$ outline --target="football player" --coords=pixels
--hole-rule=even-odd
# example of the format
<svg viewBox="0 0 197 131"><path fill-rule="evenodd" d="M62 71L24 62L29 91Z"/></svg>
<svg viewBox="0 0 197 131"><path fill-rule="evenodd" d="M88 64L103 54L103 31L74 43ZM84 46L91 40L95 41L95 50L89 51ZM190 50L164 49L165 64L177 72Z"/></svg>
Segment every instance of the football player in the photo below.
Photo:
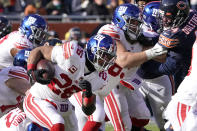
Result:
<svg viewBox="0 0 197 131"><path fill-rule="evenodd" d="M27 118L25 113L24 113L21 104L22 106L23 98L22 96L21 98L20 104L11 105L5 105L1 106L2 108L2 109L7 107L7 109L9 112L6 114L7 111L2 114L5 114L0 120L0 126L2 130L7 130L5 131L12 130L17 131L26 130L30 131L34 129L43 129L44 131L48 131L47 130L40 126L35 126L38 125L34 123L33 124L31 120ZM21 69L22 67L25 71L27 67L27 60L30 53L31 49L22 49L15 55L14 59L13 64L15 67L12 67L12 69L17 68ZM26 90L30 89L30 83L28 84L29 86L23 82L23 79L15 81L18 83L13 83L13 87L15 86L16 91L19 90L21 90L21 85L19 85L20 83L26 88L28 89L24 90L23 97ZM10 92L5 92L8 94L4 94L7 96L3 96L7 99L8 97L10 101L7 101L8 104L12 101L10 100L12 100L14 104L14 100L10 99L11 98L10 96L11 94L13 98L14 97L13 92L9 91ZM18 72L12 73L17 74L28 78L27 74L20 74L23 72ZM18 96L14 96L18 99L19 101ZM5 70L6 68L2 69ZM10 109L11 111L9 111ZM16 109L13 109L14 108ZM12 109L14 110L11 110Z"/></svg>
<svg viewBox="0 0 197 131"><path fill-rule="evenodd" d="M38 46L42 43L42 41L46 40L47 36L48 36L46 32L47 30L47 23L40 15L34 14L26 16L25 16L21 23L21 24L18 31L14 31L0 39L0 68L9 67L9 66L13 66L13 60L16 53L20 50L26 48L32 48Z"/></svg>
<svg viewBox="0 0 197 131"><path fill-rule="evenodd" d="M115 130L131 130L130 114L141 119L139 124L145 124L149 121L145 119L149 116L149 112L139 91L134 91L136 93L131 93L130 89L133 91L135 87L139 87L142 83L137 75L132 76L133 72L135 74L136 69L131 67L139 65L144 62L148 60L145 52L138 52L142 51L142 47L138 44L137 39L137 34L138 36L140 22L139 19L140 10L135 5L129 4L119 5L114 13L113 24L108 24L103 26L99 31L99 33L104 33L109 35L115 39L117 44L117 57L116 61L119 65L115 64L109 68L108 73L109 75L102 73L99 75L106 79L106 75L108 78L107 85L103 87L99 93L99 95L103 98L108 95L105 99L105 110L108 114L109 119L110 118ZM78 125L84 128L80 129L87 130L98 129L102 122L104 121L105 115L102 105L99 102L95 105L97 106L96 110L91 117L88 117L88 120L84 126L85 120L80 114L78 108L76 108L78 115L78 120L82 120L81 124ZM116 88L119 83L121 79L125 80L120 82L128 88L120 87ZM126 98L134 101L129 101L131 106L129 107L134 109L132 110L128 110L128 104ZM80 100L80 96L75 95L77 102L76 103ZM120 104L119 99L121 99L125 104ZM75 103L75 107L79 107ZM133 44L129 44L130 41ZM155 47L159 47L157 44ZM122 67L126 69L122 70ZM76 100L72 99L72 101L76 101ZM113 89L112 93L110 91ZM138 104L140 106L135 106ZM134 119L136 121L138 120Z"/></svg>
<svg viewBox="0 0 197 131"><path fill-rule="evenodd" d="M1 123L1 129L3 130L10 129L6 127L9 127L16 126L26 118L26 117L22 112L22 105L23 99L27 90L29 90L31 86L29 82L29 78L25 69L19 66L11 66L13 67L2 68L0 72L1 86L0 109L0 115L1 117L7 113L9 112L9 115L0 119ZM16 114L19 114L18 117L14 117L16 118L15 121L12 121L12 117L16 115L13 111L10 110L14 109L14 112L19 112ZM27 123L30 121L26 121ZM6 123L8 124L3 124Z"/></svg>
<svg viewBox="0 0 197 131"><path fill-rule="evenodd" d="M35 130L42 130L47 131L49 130L43 127L42 127L36 123L32 123L32 121L28 118L27 118L25 113L24 113L22 109L14 107L16 108L6 114L0 119L1 123L0 125L2 130L13 130L17 131L26 130L30 131ZM27 69L27 60L29 56L31 49L23 49L19 51L14 57L13 65L15 66L19 66L25 68L23 69ZM48 40L43 44L46 46L51 46L60 45L62 44L61 40L57 39L58 38L55 38ZM66 103L64 103L64 106L68 107L69 105ZM19 86L17 85L16 85L17 87ZM13 108L12 106L11 110ZM64 112L66 112L65 109ZM5 124L8 123L10 124Z"/></svg>
<svg viewBox="0 0 197 131"><path fill-rule="evenodd" d="M143 77L143 82L142 86L140 90L148 101L151 108L157 124L160 129L160 130L164 130L164 126L165 122L162 117L163 110L164 110L171 99L172 93L174 89L174 82L171 76L154 73L153 72L152 70L155 70L155 65L160 65L161 63L157 61L153 60L149 60L141 65L137 71L137 73L142 79ZM160 1L149 2L144 8L143 13L143 24L141 27L141 33L138 39L145 49L147 47L152 46L158 42L159 34L161 33L162 29L159 18L160 17L159 12L160 5Z"/></svg>
<svg viewBox="0 0 197 131"><path fill-rule="evenodd" d="M169 49L168 55L166 59L166 62L159 66L157 72L162 72L166 70L166 69L170 69L170 71L165 73L171 73L175 74L175 79L179 79L181 83L184 78L188 81L188 77L193 69L193 65L190 66L190 62L192 59L192 54L193 50L192 48L196 39L196 34L195 34L197 27L197 15L196 11L190 10L188 0L176 0L172 1L168 0L162 0L161 11L163 17L162 21L164 26L166 30L161 34L159 39L159 43ZM167 108L165 115L172 125L175 130L187 130L187 131L196 129L196 125L195 122L190 123L186 129L182 129L181 125L182 126L189 110L194 106L195 96L195 91L193 90L193 86L192 82L184 82L179 86L177 93L172 99ZM177 81L176 80L177 84L180 83ZM170 65L167 63L172 63Z"/></svg>
<svg viewBox="0 0 197 131"><path fill-rule="evenodd" d="M86 80L82 80L84 76L85 62L85 58L84 51L75 41L71 41L63 44L62 46L55 46L53 47L49 46L45 46L36 48L30 53L30 57L28 59L28 70L30 77L36 81L34 85L31 88L28 95L26 97L24 103L24 110L27 115L30 119L43 126L53 131L67 130L77 130L76 122L74 124L75 118L63 119L72 112L65 113L61 113L62 106L61 106L63 102L67 101L70 96L74 93L83 90L83 100L82 109L85 114L89 115L93 113L95 109L94 102L94 96L92 93L91 84ZM109 66L113 62L115 55L115 43L109 36L105 35L98 35L94 37L101 43L97 44L88 45L91 49L90 51L95 53L96 51L97 56L88 55L87 57L97 64L95 67L98 70L103 70ZM42 71L39 74L39 71L35 70L35 64L42 58L44 58L53 62L54 62L55 72L55 76L51 81L42 79ZM107 41L108 44L103 45L102 41Z"/></svg>

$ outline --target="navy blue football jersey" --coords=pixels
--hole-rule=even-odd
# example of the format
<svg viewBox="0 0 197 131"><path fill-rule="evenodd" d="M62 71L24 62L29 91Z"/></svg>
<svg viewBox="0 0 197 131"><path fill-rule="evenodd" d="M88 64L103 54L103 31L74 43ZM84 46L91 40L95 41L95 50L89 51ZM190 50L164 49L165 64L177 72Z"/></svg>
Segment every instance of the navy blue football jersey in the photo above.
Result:
<svg viewBox="0 0 197 131"><path fill-rule="evenodd" d="M188 18L186 20L179 28L163 31L160 35L158 43L165 47L169 50L167 54L166 62L164 63L149 61L143 64L142 64L137 73L143 78L146 79L151 79L165 74L166 75L178 75L177 79L182 79L178 81L182 82L181 81L186 75L188 71L190 64L192 52L192 47L196 38L195 33L194 33L197 29L197 12L193 11L191 11Z"/></svg>

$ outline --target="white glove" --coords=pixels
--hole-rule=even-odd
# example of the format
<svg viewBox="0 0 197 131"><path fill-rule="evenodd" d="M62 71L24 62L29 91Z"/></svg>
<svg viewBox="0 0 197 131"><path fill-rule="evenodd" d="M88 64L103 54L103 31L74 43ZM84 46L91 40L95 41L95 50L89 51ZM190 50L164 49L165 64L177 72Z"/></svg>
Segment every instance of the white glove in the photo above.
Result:
<svg viewBox="0 0 197 131"><path fill-rule="evenodd" d="M152 59L156 57L164 54L167 53L167 48L162 47L162 46L157 43L156 44L156 45L150 49L146 50L145 52L147 56L148 61L149 60Z"/></svg>

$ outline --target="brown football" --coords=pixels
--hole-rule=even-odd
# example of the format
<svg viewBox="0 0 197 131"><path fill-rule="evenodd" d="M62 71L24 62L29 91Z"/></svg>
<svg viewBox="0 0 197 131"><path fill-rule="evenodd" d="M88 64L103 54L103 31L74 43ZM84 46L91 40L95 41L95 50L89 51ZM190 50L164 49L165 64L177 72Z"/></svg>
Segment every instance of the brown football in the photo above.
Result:
<svg viewBox="0 0 197 131"><path fill-rule="evenodd" d="M37 70L44 69L46 70L46 72L45 74L44 72L42 77L46 79L52 79L54 77L55 73L55 69L53 63L50 61L45 59L41 59L37 64L37 69L36 67Z"/></svg>

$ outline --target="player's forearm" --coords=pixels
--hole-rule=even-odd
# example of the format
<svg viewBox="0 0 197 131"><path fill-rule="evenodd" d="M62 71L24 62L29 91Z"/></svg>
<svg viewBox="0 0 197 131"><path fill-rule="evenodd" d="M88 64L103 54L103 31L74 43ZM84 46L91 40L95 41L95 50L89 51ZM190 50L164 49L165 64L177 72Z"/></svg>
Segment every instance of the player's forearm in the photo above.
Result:
<svg viewBox="0 0 197 131"><path fill-rule="evenodd" d="M45 59L50 60L51 59L51 55L52 49L54 47L48 46L40 46L42 47L38 47L32 50L30 53L27 64L35 64L41 59Z"/></svg>
<svg viewBox="0 0 197 131"><path fill-rule="evenodd" d="M26 91L30 89L31 86L29 82L26 80L15 78L14 78L7 80L5 83L7 86L8 87L12 89L20 94L25 96Z"/></svg>
<svg viewBox="0 0 197 131"><path fill-rule="evenodd" d="M140 65L146 61L148 60L145 52L139 52L135 53L129 52L122 52L118 54L117 57L116 63L122 67L123 68L130 68L135 67Z"/></svg>
<svg viewBox="0 0 197 131"><path fill-rule="evenodd" d="M30 54L28 58L27 65L31 65L29 64L33 65L37 65L36 64L43 56L41 52L39 47L34 49L30 52Z"/></svg>

